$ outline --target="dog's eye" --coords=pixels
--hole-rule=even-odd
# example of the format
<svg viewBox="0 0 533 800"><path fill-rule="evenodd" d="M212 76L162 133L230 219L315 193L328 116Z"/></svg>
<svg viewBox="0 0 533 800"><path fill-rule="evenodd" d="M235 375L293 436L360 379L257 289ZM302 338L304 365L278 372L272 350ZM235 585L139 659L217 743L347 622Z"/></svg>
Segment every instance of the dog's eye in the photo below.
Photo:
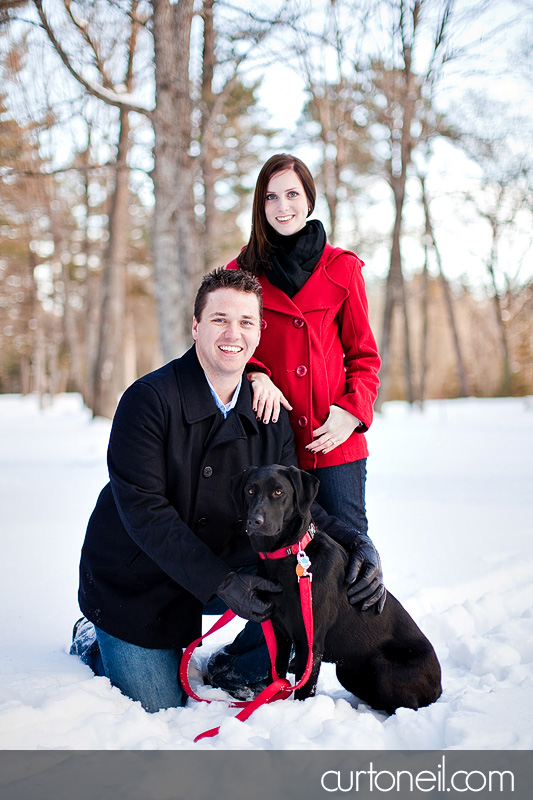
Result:
<svg viewBox="0 0 533 800"><path fill-rule="evenodd" d="M254 494L254 490L253 487L249 487L247 490L247 492L249 495L253 495Z"/></svg>
<svg viewBox="0 0 533 800"><path fill-rule="evenodd" d="M283 495L283 491L280 489L276 489L274 492L274 496L279 497Z"/></svg>

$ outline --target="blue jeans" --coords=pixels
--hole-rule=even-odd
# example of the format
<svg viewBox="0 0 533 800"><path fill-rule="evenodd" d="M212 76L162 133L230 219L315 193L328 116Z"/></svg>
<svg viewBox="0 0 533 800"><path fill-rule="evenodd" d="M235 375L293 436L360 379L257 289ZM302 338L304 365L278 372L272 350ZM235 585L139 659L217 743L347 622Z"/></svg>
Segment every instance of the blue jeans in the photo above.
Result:
<svg viewBox="0 0 533 800"><path fill-rule="evenodd" d="M71 654L79 656L84 663L91 667L95 675L106 677L127 696L140 702L146 711L153 713L166 708L184 706L187 698L179 680L179 668L182 652L181 648L159 649L151 649L134 645L110 635L90 623L85 623L83 632L75 639L70 650Z"/></svg>
<svg viewBox="0 0 533 800"><path fill-rule="evenodd" d="M156 649L140 647L115 637L98 628L86 619L79 627L70 649L70 654L78 656L86 665L90 667L96 676L107 677L111 683L132 699L140 702L146 711L155 712L167 708L184 706L188 698L182 687L179 678L179 669L182 653L182 648ZM229 607L216 595L204 606L203 613L207 615L221 615L227 611ZM256 567L244 567L244 571L257 572ZM259 633L262 637L262 629L258 624Z"/></svg>
<svg viewBox="0 0 533 800"><path fill-rule="evenodd" d="M366 459L361 459L354 462L328 467L324 467L308 470L308 472L321 480L316 500L328 514L336 517L361 534L367 534L368 526L365 503L366 469Z"/></svg>

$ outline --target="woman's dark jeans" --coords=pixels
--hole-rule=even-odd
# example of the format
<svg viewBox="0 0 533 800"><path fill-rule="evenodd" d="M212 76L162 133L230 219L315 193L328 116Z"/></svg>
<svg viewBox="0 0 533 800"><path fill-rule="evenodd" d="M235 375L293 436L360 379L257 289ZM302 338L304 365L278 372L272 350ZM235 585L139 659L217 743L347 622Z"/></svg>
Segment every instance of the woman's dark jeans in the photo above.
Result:
<svg viewBox="0 0 533 800"><path fill-rule="evenodd" d="M368 528L365 503L366 471L366 458L353 462L330 467L325 467L308 470L308 472L321 480L316 500L328 514L336 517L361 534L367 534Z"/></svg>

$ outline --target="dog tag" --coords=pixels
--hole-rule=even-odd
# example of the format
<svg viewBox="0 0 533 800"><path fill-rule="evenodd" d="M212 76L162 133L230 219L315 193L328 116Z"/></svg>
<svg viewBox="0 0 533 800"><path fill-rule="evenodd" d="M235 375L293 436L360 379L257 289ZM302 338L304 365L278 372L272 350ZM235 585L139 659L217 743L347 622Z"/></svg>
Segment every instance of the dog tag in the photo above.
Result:
<svg viewBox="0 0 533 800"><path fill-rule="evenodd" d="M298 578L300 578L306 575L307 573L306 569L300 564L298 563L296 566L296 574Z"/></svg>
<svg viewBox="0 0 533 800"><path fill-rule="evenodd" d="M310 567L311 563L311 562L308 556L306 555L304 551L298 551L297 556L297 560L299 565L305 570L306 570Z"/></svg>
<svg viewBox="0 0 533 800"><path fill-rule="evenodd" d="M297 557L296 573L299 578L308 576L308 571L307 571L311 564L310 558L306 555L304 551L300 550L296 553Z"/></svg>

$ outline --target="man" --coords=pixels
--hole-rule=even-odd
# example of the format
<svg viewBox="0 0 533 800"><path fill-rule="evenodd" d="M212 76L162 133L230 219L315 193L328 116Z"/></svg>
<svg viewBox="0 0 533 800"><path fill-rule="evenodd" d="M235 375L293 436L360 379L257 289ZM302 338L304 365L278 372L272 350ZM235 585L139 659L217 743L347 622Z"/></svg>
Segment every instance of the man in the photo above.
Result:
<svg viewBox="0 0 533 800"><path fill-rule="evenodd" d="M239 616L257 623L267 619L272 608L267 595L279 588L257 574L257 557L251 550L241 517L229 492L229 478L251 465L296 464L293 436L286 411L282 410L277 424L260 424L253 410L251 388L243 372L259 341L262 312L261 291L256 279L246 273L221 269L206 275L196 297L192 330L194 345L185 355L135 382L122 396L113 421L108 452L109 484L103 489L89 522L81 556L79 599L81 611L92 624L77 627L72 650L148 711L183 705L186 699L177 677L182 648L200 635L203 606L216 595ZM378 555L368 538L359 536L316 506L313 510L317 523L352 552L347 574L353 601L378 602L384 593ZM88 649L93 629L97 637Z"/></svg>

